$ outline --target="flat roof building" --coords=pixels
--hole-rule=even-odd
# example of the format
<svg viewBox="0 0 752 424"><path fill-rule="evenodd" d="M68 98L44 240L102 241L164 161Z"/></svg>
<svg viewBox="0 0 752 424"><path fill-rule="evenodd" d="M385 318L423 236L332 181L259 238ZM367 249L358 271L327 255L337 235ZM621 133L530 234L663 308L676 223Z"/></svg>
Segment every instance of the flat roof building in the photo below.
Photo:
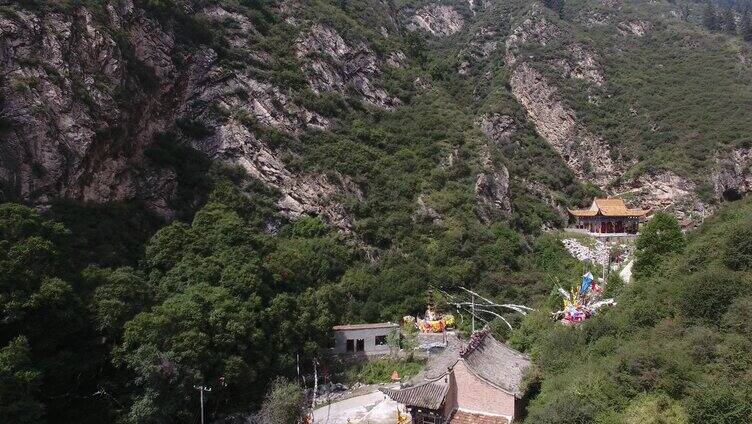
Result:
<svg viewBox="0 0 752 424"><path fill-rule="evenodd" d="M383 323L339 325L333 327L334 335L334 342L333 353L340 355L350 354L373 355L382 355L390 353L390 348L387 341L389 334L395 331L399 331L399 325L395 323L387 322Z"/></svg>

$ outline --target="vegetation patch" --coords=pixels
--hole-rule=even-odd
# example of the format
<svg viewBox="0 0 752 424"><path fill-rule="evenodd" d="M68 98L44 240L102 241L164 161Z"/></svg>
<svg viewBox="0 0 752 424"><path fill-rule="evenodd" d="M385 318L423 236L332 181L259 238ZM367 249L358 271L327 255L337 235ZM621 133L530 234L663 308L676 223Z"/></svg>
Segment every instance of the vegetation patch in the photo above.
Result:
<svg viewBox="0 0 752 424"><path fill-rule="evenodd" d="M392 375L396 371L402 381L406 381L418 373L423 369L425 362L410 358L406 359L381 358L381 359L370 360L351 369L347 370L345 379L348 384L358 383L365 384L376 384L392 382Z"/></svg>

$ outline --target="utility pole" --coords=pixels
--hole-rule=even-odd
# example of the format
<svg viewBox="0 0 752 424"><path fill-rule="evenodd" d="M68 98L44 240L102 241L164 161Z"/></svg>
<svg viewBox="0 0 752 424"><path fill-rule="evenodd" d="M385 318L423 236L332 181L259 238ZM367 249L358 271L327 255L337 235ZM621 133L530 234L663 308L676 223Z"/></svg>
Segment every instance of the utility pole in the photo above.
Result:
<svg viewBox="0 0 752 424"><path fill-rule="evenodd" d="M201 420L201 424L204 424L204 392L211 392L212 390L211 388L201 385L197 385L199 386L194 386L195 389L199 390L200 394L200 400Z"/></svg>
<svg viewBox="0 0 752 424"><path fill-rule="evenodd" d="M318 360L314 358L313 362L314 370L314 383L311 404L311 408L310 413L311 423L315 423L315 419L314 412L316 404L316 398L318 387L318 370L317 368L318 364Z"/></svg>
<svg viewBox="0 0 752 424"><path fill-rule="evenodd" d="M473 293L472 298L472 314L471 312L472 318L472 332L474 335L475 331L475 296Z"/></svg>

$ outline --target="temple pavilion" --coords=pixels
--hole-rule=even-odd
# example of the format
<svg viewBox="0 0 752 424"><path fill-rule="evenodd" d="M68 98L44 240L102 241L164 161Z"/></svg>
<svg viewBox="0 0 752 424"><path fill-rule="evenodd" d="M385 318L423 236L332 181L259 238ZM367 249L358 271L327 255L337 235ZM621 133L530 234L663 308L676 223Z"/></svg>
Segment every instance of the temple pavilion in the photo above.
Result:
<svg viewBox="0 0 752 424"><path fill-rule="evenodd" d="M569 210L569 214L573 217L576 228L586 230L593 233L628 233L633 234L637 232L639 223L644 219L648 211L640 209L629 209L621 198L595 198L589 209Z"/></svg>

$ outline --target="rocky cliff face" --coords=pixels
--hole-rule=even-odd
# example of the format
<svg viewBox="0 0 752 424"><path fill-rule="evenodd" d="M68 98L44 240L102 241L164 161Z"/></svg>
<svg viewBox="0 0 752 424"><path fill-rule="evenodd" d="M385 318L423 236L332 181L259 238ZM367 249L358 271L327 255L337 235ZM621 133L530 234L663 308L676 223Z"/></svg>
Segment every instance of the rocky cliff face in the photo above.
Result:
<svg viewBox="0 0 752 424"><path fill-rule="evenodd" d="M713 207L701 199L697 193L697 187L695 183L670 172L655 172L641 175L628 183L613 190L612 195L624 197L630 204L649 209L653 212L666 211L675 215L682 226L687 227L694 226L712 213Z"/></svg>
<svg viewBox="0 0 752 424"><path fill-rule="evenodd" d="M179 170L172 164L159 163L149 152L157 139L169 133L173 142L193 147L208 158L244 168L251 176L280 191L279 211L292 220L304 214L316 214L347 234L355 223L342 204L343 197L362 201L364 196L350 178L335 172L319 173L302 171L284 162L292 153L270 139L269 133L295 139L314 131L335 131L341 117L320 111L303 97L331 95L382 112L398 111L409 100L395 95L400 90L413 90L416 97L443 87L431 69L416 68L406 53L412 48L398 39L412 30L428 34L428 49L449 44L450 67L474 87L468 97L481 102L488 85L506 85L536 131L564 161L579 180L594 183L610 193L633 196L636 203L650 208L678 210L684 222L695 222L711 213L715 200L736 198L752 189L752 155L748 146L716 155L709 196L691 178L660 170L624 182L625 172L636 163L621 159L604 139L588 127L567 97L563 82L577 82L593 105L606 98L610 86L603 64L605 54L573 34L572 26L614 26L618 38L646 38L659 28L645 20L585 9L572 23L564 23L539 4L525 5L521 16L503 25L486 17L500 5L494 2L431 2L396 10L382 22L392 22L371 29L379 42L351 35L339 20L316 19L301 11L305 2L284 2L272 11L291 35L285 64L260 42L266 30L248 14L226 2L179 1L180 12L210 28L221 28L214 40L186 41L195 35L134 0L107 0L100 7L79 6L61 9L17 5L0 9L0 188L3 199L24 199L41 206L60 198L101 202L138 198L167 219L174 217L180 182ZM463 105L479 116L474 122L488 140L473 157L480 163L472 171L479 220L488 221L511 214L510 180L521 180L489 157L519 146L519 128L527 128L522 115L509 112L509 107L480 109L477 105ZM541 193L541 201L557 208L550 188L535 181L524 181L531 193ZM427 204L418 202L419 213L439 221ZM277 75L285 72L295 73L295 88ZM409 75L407 89L404 81L387 81L397 73Z"/></svg>
<svg viewBox="0 0 752 424"><path fill-rule="evenodd" d="M497 113L489 113L476 120L476 125L479 127L489 140L496 144L503 145L509 142L517 127L516 123L513 117L509 115Z"/></svg>
<svg viewBox="0 0 752 424"><path fill-rule="evenodd" d="M748 192L752 191L752 148L748 147L734 149L730 154L724 155L720 155L717 159L717 167L713 178L715 194L718 198L722 198L726 200L736 200L744 194Z"/></svg>
<svg viewBox="0 0 752 424"><path fill-rule="evenodd" d="M752 155L749 148L739 148L729 153L717 156L715 169L710 177L713 184L709 199L699 197L697 183L670 172L657 172L641 175L628 183L614 189L614 193L632 199L635 204L644 205L655 211L668 211L676 215L682 225L686 227L695 226L705 218L711 215L718 203L724 200L736 200L746 193L752 191Z"/></svg>
<svg viewBox="0 0 752 424"><path fill-rule="evenodd" d="M584 82L589 100L596 105L608 83L597 55L564 28L550 19L550 12L535 3L518 22L506 40L506 64L511 73L509 81L512 93L523 108L538 132L564 160L579 179L592 182L604 189L611 195L631 196L634 204L657 210L667 210L677 215L685 226L694 225L712 213L715 203L724 199L736 198L750 190L749 179L751 162L748 149L738 149L728 154L718 154L715 167L710 178L713 185L713 199L699 197L697 183L668 171L650 172L624 182L625 172L636 163L622 160L612 152L607 141L589 131L571 106L566 103L556 80L578 79ZM651 23L635 19L619 21L605 14L602 19L590 15L579 18L588 25L614 25L618 33L624 36L642 37L651 30ZM557 46L555 54L545 52L552 43ZM552 77L552 71L559 74Z"/></svg>
<svg viewBox="0 0 752 424"><path fill-rule="evenodd" d="M374 52L363 42L350 45L334 30L319 24L314 24L308 32L300 36L296 42L295 53L298 58L304 60L306 73L312 89L318 93L324 91L336 91L346 95L347 84L351 84L365 101L379 107L390 108L401 104L400 100L389 96L384 90L375 86L373 79L381 73L378 59ZM393 64L398 66L405 56L395 52L390 58Z"/></svg>
<svg viewBox="0 0 752 424"><path fill-rule="evenodd" d="M475 186L475 192L478 205L477 210L477 214L480 220L487 223L499 218L508 216L512 212L509 188L509 173L506 167L502 165L495 165L489 161L486 165L485 172L478 174Z"/></svg>
<svg viewBox="0 0 752 424"><path fill-rule="evenodd" d="M531 11L514 30L506 41L506 61L511 70L510 85L512 93L525 110L539 133L562 157L573 172L581 179L592 181L603 188L620 174L607 143L589 132L576 118L576 113L565 103L556 86L536 67L539 62L535 57L524 53L529 45L547 46L552 40L564 38L563 32L547 19L541 7L533 6ZM561 71L563 77L582 79L595 86L604 85L604 78L594 55L577 43L569 43L567 47L568 59L554 59L550 64Z"/></svg>
<svg viewBox="0 0 752 424"><path fill-rule="evenodd" d="M254 177L280 190L279 210L292 219L304 214L316 214L347 233L353 223L335 197L340 195L361 197L359 190L347 179L289 172L277 151L262 141L257 128L269 128L295 136L308 129L326 129L330 125L328 119L295 103L289 91L261 79L248 68L228 68L213 49L205 46L190 50L176 48L175 34L129 0L107 2L107 16L96 17L84 6L69 14L22 8L0 12L0 65L2 69L2 116L5 123L0 161L0 174L5 198L19 197L41 205L60 197L99 202L138 198L167 218L172 217L177 185L176 170L154 164L144 155L157 133L174 130L207 157L242 166ZM387 109L400 103L372 81L380 72L380 60L365 43L348 44L335 31L315 23L299 37L294 48L313 91L344 91L351 85L365 101ZM252 47L256 28L246 16L216 5L192 11L209 24L226 26L228 44L250 59L263 62L270 59ZM198 135L174 127L176 121L199 125Z"/></svg>
<svg viewBox="0 0 752 424"><path fill-rule="evenodd" d="M305 214L320 215L325 221L347 233L351 231L352 221L342 206L335 198L340 195L360 196L358 189L344 178L334 182L322 175L301 174L289 171L281 158L281 154L262 140L255 130L258 126L296 135L307 129L326 129L329 125L329 120L295 103L282 89L267 82L259 81L249 71L229 70L219 62L215 52L209 49L201 49L191 67L180 117L191 122L200 122L211 129L211 134L196 138L191 142L194 147L211 158L242 167L252 176L281 192L281 197L278 202L279 211L288 218L295 219Z"/></svg>
<svg viewBox="0 0 752 424"><path fill-rule="evenodd" d="M411 18L408 28L414 30L420 29L438 37L443 37L455 34L461 30L465 24L464 19L455 8L449 5L429 4L417 10Z"/></svg>
<svg viewBox="0 0 752 424"><path fill-rule="evenodd" d="M511 91L527 112L538 132L562 157L573 172L581 179L592 181L603 188L619 174L611 157L611 153L605 141L591 134L576 121L576 113L563 102L556 87L550 84L544 76L530 65L523 63L515 67L510 80Z"/></svg>
<svg viewBox="0 0 752 424"><path fill-rule="evenodd" d="M171 215L166 201L175 191L175 174L170 170L134 166L134 161L141 163L143 152L154 133L164 128L171 119L170 100L176 91L172 83L175 76L171 60L166 54L172 48L173 40L128 2L107 7L111 26L132 39L131 47L125 50L106 28L85 8L78 8L73 14L37 13L23 9L16 11L4 10L0 15L0 66L2 70L2 116L6 122L0 158L0 172L6 197L19 196L40 204L60 196L97 202L139 197L165 216ZM133 75L134 66L150 74L158 82L151 86Z"/></svg>

